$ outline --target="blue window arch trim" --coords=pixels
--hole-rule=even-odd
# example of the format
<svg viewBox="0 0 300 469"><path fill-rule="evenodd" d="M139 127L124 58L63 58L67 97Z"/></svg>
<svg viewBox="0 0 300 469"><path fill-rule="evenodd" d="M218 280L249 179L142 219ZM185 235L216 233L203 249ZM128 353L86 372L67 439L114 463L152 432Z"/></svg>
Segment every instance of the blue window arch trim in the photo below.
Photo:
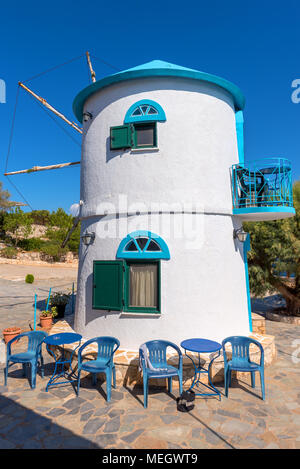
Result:
<svg viewBox="0 0 300 469"><path fill-rule="evenodd" d="M135 103L130 107L126 113L124 120L124 124L135 122L141 122L166 121L166 116L164 111L162 107L156 102L148 99L144 99L139 101ZM158 114L143 114L134 116L132 115L135 110L143 105L155 108Z"/></svg>
<svg viewBox="0 0 300 469"><path fill-rule="evenodd" d="M154 233L147 231L138 230L127 235L127 237L122 240L119 246L116 257L118 259L170 259L170 254L169 249L165 241L161 237ZM159 251L147 251L147 249L151 240L155 241L159 246L161 250ZM148 237L148 241L142 250L135 240L140 237ZM137 251L127 251L126 248L130 242L133 241L137 248Z"/></svg>

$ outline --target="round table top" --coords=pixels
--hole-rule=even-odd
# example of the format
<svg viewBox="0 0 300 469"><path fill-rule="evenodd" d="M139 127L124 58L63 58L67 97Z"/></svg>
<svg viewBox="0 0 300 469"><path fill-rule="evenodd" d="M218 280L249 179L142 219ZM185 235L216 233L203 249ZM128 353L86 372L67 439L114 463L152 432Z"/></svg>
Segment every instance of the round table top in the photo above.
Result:
<svg viewBox="0 0 300 469"><path fill-rule="evenodd" d="M65 332L67 333L59 333L47 336L45 339L45 343L51 345L59 345L68 344L79 341L83 338L80 334Z"/></svg>
<svg viewBox="0 0 300 469"><path fill-rule="evenodd" d="M185 349L193 352L202 353L209 353L217 351L221 349L222 345L219 343L211 340L200 338L191 338L193 339L188 339L181 342L181 347Z"/></svg>

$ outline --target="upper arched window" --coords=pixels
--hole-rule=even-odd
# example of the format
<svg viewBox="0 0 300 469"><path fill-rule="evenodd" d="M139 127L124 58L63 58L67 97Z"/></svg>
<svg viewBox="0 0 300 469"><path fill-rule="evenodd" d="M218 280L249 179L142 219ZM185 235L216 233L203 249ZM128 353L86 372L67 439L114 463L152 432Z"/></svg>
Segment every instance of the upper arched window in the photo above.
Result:
<svg viewBox="0 0 300 469"><path fill-rule="evenodd" d="M127 237L122 240L119 246L116 257L120 259L170 259L170 253L167 245L163 239L157 235L149 231L137 231L127 235Z"/></svg>
<svg viewBox="0 0 300 469"><path fill-rule="evenodd" d="M159 121L165 121L166 119L165 113L161 106L157 102L150 100L142 100L133 104L128 110L125 116L124 122L125 124L134 122Z"/></svg>

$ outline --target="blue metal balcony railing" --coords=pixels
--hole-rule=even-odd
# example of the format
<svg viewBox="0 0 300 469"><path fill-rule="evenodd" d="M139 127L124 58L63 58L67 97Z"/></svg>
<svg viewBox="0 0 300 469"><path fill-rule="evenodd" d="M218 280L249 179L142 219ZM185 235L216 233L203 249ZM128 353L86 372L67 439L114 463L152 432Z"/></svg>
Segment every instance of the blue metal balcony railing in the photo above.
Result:
<svg viewBox="0 0 300 469"><path fill-rule="evenodd" d="M269 158L245 163L232 165L232 186L233 208L238 209L261 207L278 207L282 206L289 207L293 207L292 181L291 172L291 164L289 160L281 158Z"/></svg>

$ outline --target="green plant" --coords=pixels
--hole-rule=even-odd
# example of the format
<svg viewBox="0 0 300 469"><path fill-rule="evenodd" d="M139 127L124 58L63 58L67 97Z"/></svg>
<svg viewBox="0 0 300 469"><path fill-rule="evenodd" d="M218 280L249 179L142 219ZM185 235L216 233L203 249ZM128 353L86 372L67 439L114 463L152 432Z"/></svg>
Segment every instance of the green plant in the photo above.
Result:
<svg viewBox="0 0 300 469"><path fill-rule="evenodd" d="M52 308L54 306L67 305L70 299L71 293L70 293L57 292L50 296L50 304Z"/></svg>
<svg viewBox="0 0 300 469"><path fill-rule="evenodd" d="M0 250L0 257L9 258L7 259L12 259L17 258L17 254L18 252L16 248L11 246L9 246Z"/></svg>
<svg viewBox="0 0 300 469"><path fill-rule="evenodd" d="M49 242L51 243L46 243L41 247L40 252L42 253L42 257L46 260L50 260L54 262L58 262L62 260L67 251L67 249L65 248L61 248L59 244L54 242Z"/></svg>
<svg viewBox="0 0 300 469"><path fill-rule="evenodd" d="M25 278L25 282L31 284L34 282L34 275L30 274L27 274Z"/></svg>
<svg viewBox="0 0 300 469"><path fill-rule="evenodd" d="M27 239L22 239L18 241L18 247L26 251L40 251L42 248L46 243L47 242L39 238L29 238Z"/></svg>
<svg viewBox="0 0 300 469"><path fill-rule="evenodd" d="M51 306L51 309L47 311L45 310L40 313L40 316L45 317L47 317L51 315L53 318L57 316L58 314L57 309L54 305L52 308Z"/></svg>
<svg viewBox="0 0 300 469"><path fill-rule="evenodd" d="M27 238L32 232L32 226L33 220L30 213L26 213L22 211L18 206L14 211L10 213L6 213L4 218L3 227L4 231L11 233L14 244L17 246L19 238Z"/></svg>
<svg viewBox="0 0 300 469"><path fill-rule="evenodd" d="M248 254L249 275L251 292L257 296L262 296L268 293L278 292L284 297L287 306L286 310L286 314L291 315L300 315L300 181L297 181L293 187L294 205L297 213L294 217L284 220L260 222L249 222L244 224L244 229L250 233L251 249ZM286 279L282 278L277 274L282 270L286 270L291 273L295 274L294 282L290 282Z"/></svg>

